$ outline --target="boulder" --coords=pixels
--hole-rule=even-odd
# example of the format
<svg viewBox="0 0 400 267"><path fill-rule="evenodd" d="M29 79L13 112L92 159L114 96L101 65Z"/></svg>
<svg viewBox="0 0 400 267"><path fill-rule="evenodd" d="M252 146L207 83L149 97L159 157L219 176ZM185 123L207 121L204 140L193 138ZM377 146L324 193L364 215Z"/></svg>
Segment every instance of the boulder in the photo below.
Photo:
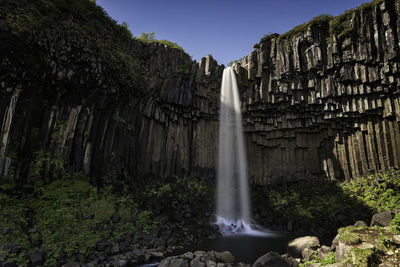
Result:
<svg viewBox="0 0 400 267"><path fill-rule="evenodd" d="M30 256L30 259L32 266L41 266L43 262L43 257L41 253L37 251L33 252Z"/></svg>
<svg viewBox="0 0 400 267"><path fill-rule="evenodd" d="M323 246L320 247L317 251L317 256L322 259L326 258L329 253L331 250L331 248L323 245Z"/></svg>
<svg viewBox="0 0 400 267"><path fill-rule="evenodd" d="M221 253L216 253L216 258L217 262L224 263L234 263L234 257L229 251L225 251Z"/></svg>
<svg viewBox="0 0 400 267"><path fill-rule="evenodd" d="M393 242L398 245L400 246L400 235L394 235L393 238Z"/></svg>
<svg viewBox="0 0 400 267"><path fill-rule="evenodd" d="M275 252L268 252L268 253L264 255L257 259L255 263L251 266L254 267L299 267L298 263L294 260L293 260L287 258L283 258L282 256Z"/></svg>
<svg viewBox="0 0 400 267"><path fill-rule="evenodd" d="M363 221L357 221L354 225L354 227L357 227L366 226L366 223Z"/></svg>
<svg viewBox="0 0 400 267"><path fill-rule="evenodd" d="M4 227L2 231L3 236L4 235L10 234L14 231L9 227Z"/></svg>
<svg viewBox="0 0 400 267"><path fill-rule="evenodd" d="M306 247L302 252L302 259L306 260L307 261L311 261L313 258L313 254L314 256L317 252L317 251L310 248L308 248Z"/></svg>
<svg viewBox="0 0 400 267"><path fill-rule="evenodd" d="M308 249L316 250L320 247L320 243L318 237L314 236L306 236L298 238L297 238L293 240L288 243L287 251L290 256L294 258L298 258L302 257L302 253L305 248L310 248Z"/></svg>
<svg viewBox="0 0 400 267"><path fill-rule="evenodd" d="M385 212L378 213L372 216L371 222L370 226L374 226L375 225L383 227L385 227L389 225L392 219L392 213L389 211L383 211Z"/></svg>

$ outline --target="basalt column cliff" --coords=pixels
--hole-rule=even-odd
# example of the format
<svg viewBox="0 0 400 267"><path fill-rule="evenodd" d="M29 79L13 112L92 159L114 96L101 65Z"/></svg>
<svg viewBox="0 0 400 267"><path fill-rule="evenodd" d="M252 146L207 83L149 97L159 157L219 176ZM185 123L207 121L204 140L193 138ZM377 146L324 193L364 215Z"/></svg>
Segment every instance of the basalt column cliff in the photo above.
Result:
<svg viewBox="0 0 400 267"><path fill-rule="evenodd" d="M249 169L250 177L257 183L264 184L274 180L293 180L325 176L331 179L356 177L380 170L400 167L400 74L399 53L400 21L400 1L376 1L332 19L322 16L283 35L272 35L264 37L251 54L233 64L239 77L243 103L245 130L247 138Z"/></svg>
<svg viewBox="0 0 400 267"><path fill-rule="evenodd" d="M223 67L209 56L197 63L181 50L156 43L146 43L133 39L130 33L110 19L100 8L90 1L54 1L48 4L19 1L5 1L0 7L0 127L0 175L12 177L20 186L39 177L57 178L63 169L89 174L95 184L118 176L130 182L145 175L166 176L214 176L216 169L219 97ZM264 184L274 181L327 177L331 179L343 179L400 166L400 67L399 62L400 2L392 0L374 2L335 18L320 18L280 36L273 35L263 38L250 55L233 64L240 87L248 160L249 176L253 182Z"/></svg>
<svg viewBox="0 0 400 267"><path fill-rule="evenodd" d="M157 43L145 43L132 39L129 33L105 15L103 10L89 1L58 1L52 6L41 3L26 3L22 1L8 1L1 9L1 71L0 116L1 120L0 175L11 176L20 184L34 180L36 176L56 178L63 169L75 172L81 171L91 176L94 183L114 177L122 177L128 181L144 175L168 176L173 175L192 175L203 176L214 175L216 147L218 132L218 101L221 75L223 70L210 55L197 63L181 50Z"/></svg>

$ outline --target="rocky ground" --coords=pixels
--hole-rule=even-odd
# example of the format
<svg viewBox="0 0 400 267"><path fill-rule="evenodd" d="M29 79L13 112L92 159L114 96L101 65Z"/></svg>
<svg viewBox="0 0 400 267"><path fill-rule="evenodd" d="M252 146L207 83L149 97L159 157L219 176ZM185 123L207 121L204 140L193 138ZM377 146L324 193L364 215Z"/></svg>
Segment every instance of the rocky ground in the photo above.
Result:
<svg viewBox="0 0 400 267"><path fill-rule="evenodd" d="M324 266L335 267L356 266L365 267L370 266L389 267L400 266L400 235L393 234L393 229L389 226L393 216L392 212L383 212L373 216L370 226L369 228L365 222L359 221L354 225L339 229L337 235L332 242L330 246L321 245L317 236L306 236L294 239L288 243L287 253L283 255L273 252L268 252L259 258L252 264L235 262L234 255L227 251L223 252L218 252L212 251L206 252L202 251L190 252L177 256L169 257L161 261L159 266L166 267L212 267L216 266L221 267L225 266L280 267L293 267L302 266L315 267Z"/></svg>

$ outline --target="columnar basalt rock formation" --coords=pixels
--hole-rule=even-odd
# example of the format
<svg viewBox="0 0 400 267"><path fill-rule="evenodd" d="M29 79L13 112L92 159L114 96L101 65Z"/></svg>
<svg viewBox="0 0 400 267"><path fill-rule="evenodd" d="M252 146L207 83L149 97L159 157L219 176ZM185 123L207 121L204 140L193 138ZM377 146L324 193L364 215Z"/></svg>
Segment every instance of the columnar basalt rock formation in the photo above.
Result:
<svg viewBox="0 0 400 267"><path fill-rule="evenodd" d="M54 25L18 32L26 16L16 20L8 14L21 15L24 4L6 3L0 11L0 31L1 41L0 112L1 127L0 138L0 175L11 175L21 185L43 175L52 179L60 175L61 166L71 171L81 171L91 176L93 184L118 176L128 181L147 175L215 176L217 150L219 97L223 68L210 55L195 63L183 51L155 43L146 44L136 40L120 38L118 27L105 23L104 29L97 27L99 36L91 38L80 33L87 30L73 20L79 15L75 13ZM396 0L387 0L351 12L345 34L332 34L329 29L329 22L310 25L304 33L297 34L273 35L262 39L251 54L234 64L240 88L249 162L249 175L253 182L263 184L279 180L309 179L315 177L338 179L354 177L376 171L400 167L400 64L399 60L400 2ZM36 168L40 158L41 169Z"/></svg>
<svg viewBox="0 0 400 267"><path fill-rule="evenodd" d="M400 167L400 77L399 68L400 2L387 0L375 5L369 5L350 13L348 34L340 37L329 31L329 22L310 25L304 33L266 36L249 55L233 64L239 77L242 94L245 129L247 134L248 156L250 177L257 183L264 184L274 180L292 180L326 176L330 179L339 179L355 177L377 171Z"/></svg>

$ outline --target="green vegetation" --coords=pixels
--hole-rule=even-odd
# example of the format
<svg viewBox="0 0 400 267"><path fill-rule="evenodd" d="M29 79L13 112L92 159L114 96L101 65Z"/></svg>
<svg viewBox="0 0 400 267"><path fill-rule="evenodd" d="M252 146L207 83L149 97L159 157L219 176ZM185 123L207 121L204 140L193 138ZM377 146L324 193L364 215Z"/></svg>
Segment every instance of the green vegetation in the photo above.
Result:
<svg viewBox="0 0 400 267"><path fill-rule="evenodd" d="M335 258L335 253L330 251L326 257L322 259L320 258L315 254L313 256L313 260L309 261L302 262L298 265L301 267L305 267L309 265L309 264L316 263L320 263L322 267L323 266L336 263Z"/></svg>
<svg viewBox="0 0 400 267"><path fill-rule="evenodd" d="M354 264L357 266L361 267L365 267L369 266L368 264L372 259L375 253L374 249L367 249L353 248L351 251L352 258L349 257L346 262L349 263Z"/></svg>
<svg viewBox="0 0 400 267"><path fill-rule="evenodd" d="M116 242L126 236L130 236L133 242L137 241L140 234L146 233L157 225L151 220L149 212L140 210L135 200L128 194L114 194L111 187L99 189L90 185L86 177L80 174L66 175L63 179L55 181L43 186L40 191L21 197L0 193L0 206L1 210L0 223L0 230L9 227L13 231L9 234L0 236L0 247L10 241L22 246L20 253L9 254L11 258L21 264L26 264L27 259L21 256L32 252L37 244L48 251L48 258L45 266L54 262L56 258L63 250L71 260L76 251L86 256L94 249L97 241L104 239L111 242ZM27 229L36 229L28 232ZM112 218L118 217L117 221Z"/></svg>
<svg viewBox="0 0 400 267"><path fill-rule="evenodd" d="M352 30L351 20L354 13L357 12L359 13L368 8L371 8L376 5L382 3L383 0L374 0L372 1L364 4L359 7L347 11L341 15L334 17L330 22L330 36L328 40L331 41L333 35L336 35L339 40L343 40L351 34Z"/></svg>
<svg viewBox="0 0 400 267"><path fill-rule="evenodd" d="M394 217L391 222L391 228L393 233L396 234L400 234L400 212L398 213L394 216Z"/></svg>
<svg viewBox="0 0 400 267"><path fill-rule="evenodd" d="M351 197L358 200L375 212L394 210L398 210L400 206L400 171L393 170L385 173L380 173L347 181L341 184L344 192Z"/></svg>
<svg viewBox="0 0 400 267"><path fill-rule="evenodd" d="M398 211L400 204L400 172L394 170L386 173L381 173L339 183L320 180L315 180L301 181L279 185L273 185L265 186L253 185L252 192L254 207L253 213L258 215L262 218L274 218L269 224L285 225L288 221L292 221L296 229L308 229L320 227L324 229L326 234L334 235L338 228L352 224L358 220L369 222L373 214L382 211ZM396 215L392 223L394 231L400 230L399 215Z"/></svg>
<svg viewBox="0 0 400 267"><path fill-rule="evenodd" d="M306 33L307 29L312 26L320 28L324 28L328 29L329 27L329 23L332 18L332 16L324 14L317 16L312 19L308 22L297 26L295 27L291 30L279 36L278 39L287 39L297 37L301 35Z"/></svg>
<svg viewBox="0 0 400 267"><path fill-rule="evenodd" d="M181 47L177 44L168 40L162 39L163 40L159 40L155 39L155 33L153 32L151 33L141 33L137 39L145 43L157 43L162 44L168 46L172 48L175 48L183 51L183 48Z"/></svg>
<svg viewBox="0 0 400 267"><path fill-rule="evenodd" d="M199 216L203 216L206 211L208 211L214 202L214 195L213 184L208 180L205 179L185 178L174 176L163 181L159 179L154 180L144 185L145 189L141 193L139 199L142 201L143 205L152 205L154 209L160 209L168 212L175 209L179 205L186 205L189 207L196 207L196 212L192 214L193 218Z"/></svg>
<svg viewBox="0 0 400 267"><path fill-rule="evenodd" d="M269 34L264 36L261 40L261 42L273 38L279 38L277 40L294 38L299 36L305 34L309 27L317 27L329 32L328 41L333 41L333 35L336 35L339 40L342 41L350 35L352 31L351 19L352 19L354 13L359 13L366 9L371 8L383 2L383 0L375 0L364 4L354 9L349 10L342 14L338 16L334 17L330 15L324 14L315 17L308 22L299 25L295 27L289 31L281 35L275 34Z"/></svg>
<svg viewBox="0 0 400 267"><path fill-rule="evenodd" d="M361 241L361 239L360 235L353 231L356 229L354 226L349 226L347 227L346 227L338 229L339 236L339 240L344 243L348 245L350 245L359 244Z"/></svg>
<svg viewBox="0 0 400 267"><path fill-rule="evenodd" d="M31 88L33 83L44 91L56 91L61 95L67 92L71 94L77 92L81 98L93 92L93 88L106 88L135 97L144 94L142 70L142 61L135 56L135 47L139 44L132 35L126 23L119 25L99 6L89 0L42 0L34 1L17 0L13 1L3 1L0 13L4 30L0 31L0 39L8 42L0 42L0 50L7 51L10 57L5 59L6 64L1 65L2 80L7 85L18 81L22 86ZM174 48L180 48L176 44L165 40L155 41ZM54 95L53 94L45 94L47 98Z"/></svg>
<svg viewBox="0 0 400 267"><path fill-rule="evenodd" d="M372 211L367 207L363 205L361 201L352 198L345 194L342 190L336 183L320 180L306 180L297 182L285 184L280 186L273 186L269 185L268 187L253 185L252 192L254 211L255 214L259 214L261 218L273 218L273 221L269 222L271 224L285 225L288 221L292 221L295 229L302 229L308 231L313 228L316 229L323 228L326 235L330 236L334 236L338 228L353 223L357 220L369 220Z"/></svg>

